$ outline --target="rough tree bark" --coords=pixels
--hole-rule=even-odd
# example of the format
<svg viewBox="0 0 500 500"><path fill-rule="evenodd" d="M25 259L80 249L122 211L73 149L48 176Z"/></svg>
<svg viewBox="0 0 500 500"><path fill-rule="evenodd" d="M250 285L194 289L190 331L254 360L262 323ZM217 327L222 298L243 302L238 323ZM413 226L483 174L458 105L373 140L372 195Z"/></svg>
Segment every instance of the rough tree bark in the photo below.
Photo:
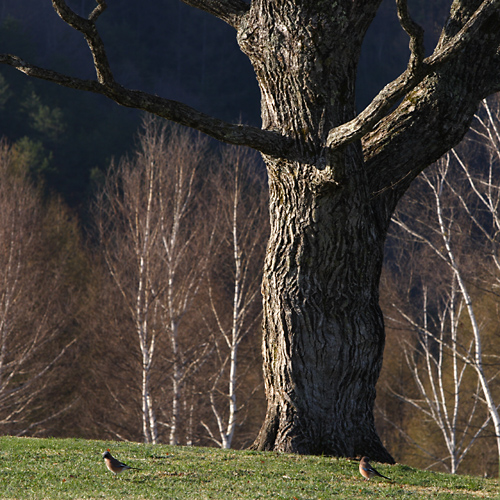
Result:
<svg viewBox="0 0 500 500"><path fill-rule="evenodd" d="M75 15L62 0L51 0L61 18L84 35L94 58L98 81L84 81L39 68L11 55L1 55L0 60L34 77L46 79L62 85L103 94L125 106L137 107L199 130L225 142L253 147L263 153L269 173L271 233L266 259L263 284L264 308L263 335L264 372L269 411L254 446L259 449L352 456L366 454L379 461L393 462L376 433L372 411L384 344L384 327L378 303L378 286L386 231L395 206L415 176L462 139L482 97L500 90L500 0L455 0L437 46L431 56L424 58L422 30L410 19L405 0L396 0L401 24L410 37L411 55L406 72L386 86L366 109L356 114L354 89L358 59L363 38L382 0L251 0L183 0L224 20L235 28L239 45L253 64L262 95L262 129L225 123L176 102L122 87L114 79L95 23L107 5L101 0L87 19Z"/></svg>

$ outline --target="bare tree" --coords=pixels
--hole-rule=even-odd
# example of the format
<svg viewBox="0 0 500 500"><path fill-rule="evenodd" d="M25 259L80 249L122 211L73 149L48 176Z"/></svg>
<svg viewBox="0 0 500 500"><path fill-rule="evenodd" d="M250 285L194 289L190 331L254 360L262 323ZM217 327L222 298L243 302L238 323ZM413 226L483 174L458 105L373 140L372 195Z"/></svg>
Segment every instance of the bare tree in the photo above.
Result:
<svg viewBox="0 0 500 500"><path fill-rule="evenodd" d="M255 334L261 318L260 291L261 274L259 264L263 258L268 230L266 215L266 194L263 177L257 171L258 160L242 148L232 147L224 149L218 172L214 177L214 205L217 210L218 250L212 263L208 287L211 321L207 321L216 345L216 359L215 372L210 392L210 404L216 423L216 433L207 423L203 424L212 440L222 448L230 448L237 425L242 423L238 419L238 414L245 405L237 401L238 385L241 379L242 363L238 358L239 347L248 335ZM232 294L224 294L220 289L226 287L230 282ZM252 391L244 396L244 401L248 401ZM251 358L247 363L253 364Z"/></svg>
<svg viewBox="0 0 500 500"><path fill-rule="evenodd" d="M201 221L197 221L193 209L194 196L200 186L195 186L195 176L203 160L204 142L199 140L192 141L188 132L175 127L167 132L166 125L146 117L138 149L133 159L123 159L117 168L112 170L97 204L97 224L107 266L115 284L127 307L134 326L141 359L141 414L143 439L149 443L157 443L159 439L158 424L169 426L169 444L177 444L177 437L182 387L187 374L199 361L203 345L193 348L195 338L189 340L189 355L181 341L180 326L196 295L206 264L207 247L202 253L193 254L194 246L203 245L200 236ZM157 373L166 371L171 381L172 395L167 411L164 404L154 405L152 377L155 369ZM158 418L157 412L169 415L167 424ZM156 392L160 395L160 382L156 382Z"/></svg>
<svg viewBox="0 0 500 500"><path fill-rule="evenodd" d="M189 339L188 345L182 344L180 329L187 313L193 309L193 301L198 294L201 282L207 270L213 237L213 222L206 218L206 209L200 196L195 199L202 189L197 178L201 166L207 168L205 151L206 142L198 138L194 141L189 133L176 128L168 149L167 164L171 166L168 172L163 172L163 183L159 186L160 214L160 248L163 271L163 291L159 296L158 312L161 326L167 334L170 344L170 355L167 359L171 366L172 404L168 422L163 424L169 426L169 444L177 445L181 411L181 399L184 385L188 377L203 363L210 348L209 343L194 336Z"/></svg>
<svg viewBox="0 0 500 500"><path fill-rule="evenodd" d="M239 46L252 63L261 92L262 128L224 122L175 101L125 87L115 80L97 24L107 7L105 0L96 0L96 6L86 18L78 15L62 0L51 1L61 19L81 34L88 43L96 71L96 80L84 80L39 67L10 54L0 55L0 61L26 74L75 89L101 94L122 105L138 108L196 129L228 143L251 147L263 153L269 180L271 230L263 277L264 382L268 401L267 415L254 445L257 449L350 456L368 455L377 460L394 462L376 432L373 414L375 387L381 368L385 337L382 313L379 306L379 283L387 230L396 205L417 175L462 140L483 97L500 90L500 0L454 0L433 52L425 58L423 30L411 19L406 0L396 0L400 24L410 37L410 55L406 71L385 86L365 109L357 113L355 89L358 60L364 38L382 0L342 0L338 2L318 2L314 0L219 0L183 0L225 21L234 29Z"/></svg>
<svg viewBox="0 0 500 500"><path fill-rule="evenodd" d="M449 470L454 473L476 439L490 421L494 426L498 453L500 458L500 419L491 384L499 372L492 369L496 364L492 355L483 353L484 327L479 313L481 297L485 291L494 292L498 277L498 248L500 191L498 187L500 139L499 130L499 117L492 113L490 102L482 101L483 114L477 116L469 137L477 143L474 149L474 159L486 160L487 170L471 166L471 149L453 150L428 174L422 174L422 183L432 196L422 198L422 191L417 194L418 200L431 199L433 205L425 207L425 202L413 201L415 207L409 212L402 211L395 216L394 221L402 234L430 251L430 259L419 258L421 268L420 275L423 301L421 311L410 313L398 308L400 315L416 333L417 342L414 353L404 352L423 401L419 402L413 398L404 398L434 420L442 432L450 457ZM476 375L477 385L471 404L469 397L465 415L462 386L466 370L472 371ZM475 418L479 399L486 403L487 417L481 422ZM415 352L421 353L423 365L416 362ZM452 380L447 382L446 365L452 372ZM439 283L431 278L439 270ZM432 298L428 298L429 286L433 289ZM470 396L471 391L469 386L465 392ZM425 253L413 253L414 258ZM459 425L463 426L459 437Z"/></svg>
<svg viewBox="0 0 500 500"><path fill-rule="evenodd" d="M411 437L409 431L399 428L401 433L422 451L440 463L452 474L456 473L460 464L475 442L490 421L490 417L481 413L478 420L477 410L481 395L481 387L477 378L477 383L471 392L470 378L466 377L466 371L469 366L455 347L464 340L459 335L460 323L463 319L463 301L452 276L449 288L439 304L435 304L432 311L428 311L427 288L422 289L423 300L421 316L416 320L399 308L398 312L416 334L412 338L403 340L405 358L418 390L418 397L412 397L404 393L394 392L397 397L409 404L438 426L443 438L447 452L446 457L440 457ZM471 357L473 342L466 346L466 354Z"/></svg>
<svg viewBox="0 0 500 500"><path fill-rule="evenodd" d="M155 248L159 234L156 193L157 171L164 146L164 136L156 137L154 142L146 140L147 131L140 139L140 149L134 161L124 160L109 175L98 202L97 217L100 241L104 250L105 260L114 282L129 310L129 314L133 321L141 355L141 385L142 433L145 442L157 443L158 437L157 423L151 397L150 378L155 351L156 329L151 317L151 308L155 298L152 288L158 278L158 268L155 259Z"/></svg>
<svg viewBox="0 0 500 500"><path fill-rule="evenodd" d="M40 401L53 381L54 370L75 340L64 341L65 335L64 329L68 322L66 307L72 302L72 298L65 297L66 305L61 302L61 295L64 281L62 270L68 257L60 254L60 261L53 268L45 259L47 248L44 232L48 227L42 211L42 197L27 179L27 167L13 149L3 141L0 145L0 424L7 432L17 434L42 432L46 424L67 410L67 406L57 409L56 401L50 412L40 406Z"/></svg>

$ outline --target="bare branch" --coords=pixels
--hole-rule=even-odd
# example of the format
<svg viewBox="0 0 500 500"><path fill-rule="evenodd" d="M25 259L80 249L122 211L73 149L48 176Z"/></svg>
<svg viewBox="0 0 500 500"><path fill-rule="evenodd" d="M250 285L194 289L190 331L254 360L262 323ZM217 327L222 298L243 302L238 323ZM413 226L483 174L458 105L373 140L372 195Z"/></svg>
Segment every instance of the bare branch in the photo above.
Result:
<svg viewBox="0 0 500 500"><path fill-rule="evenodd" d="M98 80L100 83L109 85L114 83L114 78L112 74L102 40L95 25L96 20L106 8L105 0L97 0L98 5L92 12L88 19L80 17L69 8L64 0L52 0L53 7L62 20L75 29L83 34L88 44L93 57L95 67Z"/></svg>
<svg viewBox="0 0 500 500"><path fill-rule="evenodd" d="M438 162L434 171L423 173L417 182L422 183L431 195L432 205L411 199L408 206L414 206L412 214L403 212L405 220L400 216L395 224L410 236L410 249L417 240L433 251L449 269L449 275L445 276L436 269L436 260L427 266L420 261L421 280L425 280L426 273L439 274L438 284L434 292L433 307L427 308L427 286L423 286L421 311L416 319L395 306L401 316L415 331L415 345L411 347L410 357L405 349L406 360L421 395L427 404L425 415L431 414L441 430L450 454L452 473L478 437L491 420L495 429L498 450L500 454L500 419L490 384L491 376L487 371L491 365L484 363L483 344L484 329L479 320L480 298L476 297L470 283L477 280L471 276L479 274L476 263L484 256L464 246L471 238L481 252L496 256L498 252L498 209L497 170L491 165L475 173L465 157L452 150L455 162L450 154ZM486 124L477 118L482 128L492 128L481 132L481 140L475 145L495 159L494 149L498 147L493 124ZM462 386L470 375L464 375L471 367L477 378L477 388L473 395L474 400L472 405L464 400ZM492 264L485 261L485 266L492 276L489 286L494 287L497 272L496 261ZM487 414L478 425L478 400L487 405ZM408 402L417 408L420 402L407 397ZM446 391L447 385L453 383L453 388L449 396ZM444 362L452 364L446 374ZM471 269L467 266L468 258L474 263ZM499 119L491 114L491 119L495 124ZM456 426L460 419L462 423L462 431ZM482 157L474 148L473 156ZM459 409L464 403L467 414ZM418 255L427 255L427 249ZM453 172L453 167L463 176ZM417 359L423 361L419 366ZM416 196L421 197L422 191Z"/></svg>
<svg viewBox="0 0 500 500"><path fill-rule="evenodd" d="M424 43L424 30L415 22L411 18L408 11L407 0L397 0L397 7L398 17L403 28L410 37L410 49L411 53L408 68L410 71L415 72L417 68L422 62L425 54Z"/></svg>
<svg viewBox="0 0 500 500"><path fill-rule="evenodd" d="M186 4L205 11L219 18L236 29L238 29L243 15L248 11L250 6L242 0L181 0Z"/></svg>
<svg viewBox="0 0 500 500"><path fill-rule="evenodd" d="M255 127L238 124L231 124L205 114L177 101L170 100L140 91L127 89L118 84L110 85L91 80L76 78L30 64L16 56L5 54L0 54L0 63L8 64L29 76L48 81L67 87L103 95L113 100L122 106L140 109L180 124L200 131L220 141L236 145L241 145L253 148L265 154L272 156L287 158L296 156L294 147L291 140L273 131L265 131Z"/></svg>
<svg viewBox="0 0 500 500"><path fill-rule="evenodd" d="M391 419L387 415L379 406L377 409L382 418L396 429L407 442L419 449L427 455L433 459L440 463L449 471L449 466L443 459L439 458L433 454L428 450L419 445L414 439L410 437L403 428L399 426ZM425 468L429 469L430 467Z"/></svg>
<svg viewBox="0 0 500 500"><path fill-rule="evenodd" d="M105 0L96 0L98 4L89 16L88 20L95 22L102 13L107 7Z"/></svg>
<svg viewBox="0 0 500 500"><path fill-rule="evenodd" d="M331 130L328 135L327 146L331 148L337 148L359 139L370 132L373 128L400 99L423 81L425 77L437 70L456 56L479 30L500 5L500 0L486 0L463 27L449 42L419 63L422 47L414 27L408 23L409 16L404 22L406 27L410 30L412 39L410 43L412 53L408 67L399 77L384 87L368 106L354 119Z"/></svg>
<svg viewBox="0 0 500 500"><path fill-rule="evenodd" d="M360 34L360 36L364 36L368 28L371 24L381 4L381 0L353 0L351 10L351 31Z"/></svg>

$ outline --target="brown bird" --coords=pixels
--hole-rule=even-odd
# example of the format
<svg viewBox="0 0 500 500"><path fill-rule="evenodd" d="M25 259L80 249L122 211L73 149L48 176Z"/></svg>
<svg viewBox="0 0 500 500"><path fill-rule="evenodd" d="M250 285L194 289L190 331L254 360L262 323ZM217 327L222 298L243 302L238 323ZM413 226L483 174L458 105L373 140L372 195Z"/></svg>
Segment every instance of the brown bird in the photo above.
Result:
<svg viewBox="0 0 500 500"><path fill-rule="evenodd" d="M108 469L116 475L127 469L136 469L121 462L112 456L108 448L108 450L102 454L106 465Z"/></svg>
<svg viewBox="0 0 500 500"><path fill-rule="evenodd" d="M362 476L367 480L371 479L374 476L378 476L387 479L391 481L391 479L381 474L375 469L371 466L369 462L369 458L365 456L361 460L359 466L359 470Z"/></svg>

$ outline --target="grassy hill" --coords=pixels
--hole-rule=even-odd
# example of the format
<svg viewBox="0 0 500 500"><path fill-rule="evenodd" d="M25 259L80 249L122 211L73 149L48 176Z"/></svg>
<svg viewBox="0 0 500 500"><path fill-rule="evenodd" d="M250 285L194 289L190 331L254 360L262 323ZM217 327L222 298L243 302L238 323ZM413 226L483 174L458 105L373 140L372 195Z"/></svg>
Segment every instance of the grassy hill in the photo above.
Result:
<svg viewBox="0 0 500 500"><path fill-rule="evenodd" d="M306 456L188 447L153 446L134 443L91 441L72 439L44 439L0 437L0 498L5 499L180 499L285 499L289 500L389 498L408 499L450 499L499 498L498 481L467 476L456 476L422 471L402 465L388 466L376 465L380 472L394 479L392 483L380 478L365 482L358 473L358 462L325 457ZM116 477L106 469L101 455L108 447L118 459L141 470L128 470Z"/></svg>

